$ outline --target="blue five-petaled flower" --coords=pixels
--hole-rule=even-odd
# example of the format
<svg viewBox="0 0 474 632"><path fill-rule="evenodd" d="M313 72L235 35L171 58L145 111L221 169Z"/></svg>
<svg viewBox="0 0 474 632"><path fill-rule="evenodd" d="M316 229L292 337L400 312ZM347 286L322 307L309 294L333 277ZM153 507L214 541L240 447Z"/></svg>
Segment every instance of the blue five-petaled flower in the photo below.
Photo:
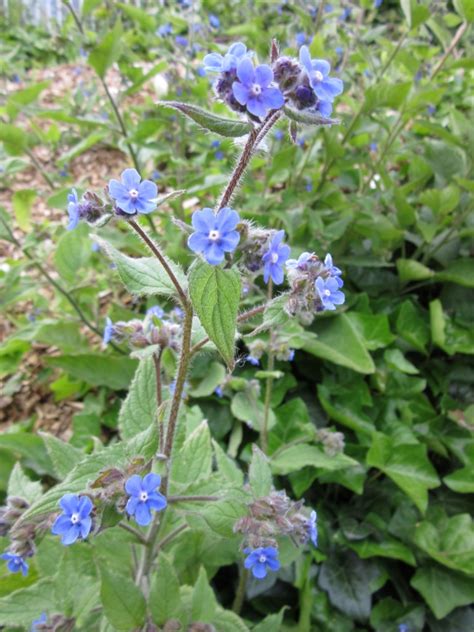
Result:
<svg viewBox="0 0 474 632"><path fill-rule="evenodd" d="M262 259L264 264L264 279L265 283L268 283L270 276L275 284L281 284L284 278L283 265L289 257L290 251L290 246L281 243L284 238L285 234L284 230L279 230L274 236L270 244L268 251L264 254Z"/></svg>
<svg viewBox="0 0 474 632"><path fill-rule="evenodd" d="M143 478L138 475L131 476L125 483L125 490L130 496L126 506L126 510L129 515L134 516L137 523L142 526L146 526L151 523L152 518L151 511L162 511L167 505L167 499L157 490L161 483L161 477L153 473L149 473Z"/></svg>
<svg viewBox="0 0 474 632"><path fill-rule="evenodd" d="M28 563L20 556L9 552L4 552L0 557L3 560L7 561L7 567L9 571L13 573L22 572L23 576L27 575L29 567Z"/></svg>
<svg viewBox="0 0 474 632"><path fill-rule="evenodd" d="M192 218L192 224L195 230L188 239L188 246L193 252L202 254L208 263L212 265L219 265L224 259L225 253L234 251L238 244L240 239L240 233L235 229L240 220L239 214L234 210L228 207L223 207L216 215L211 208L206 208L194 212Z"/></svg>
<svg viewBox="0 0 474 632"><path fill-rule="evenodd" d="M30 632L36 632L38 628L37 627L37 626L41 626L47 623L47 616L46 612L44 612L39 616L40 617L32 622L32 626Z"/></svg>
<svg viewBox="0 0 474 632"><path fill-rule="evenodd" d="M66 230L72 230L77 227L80 219L80 210L79 201L76 189L74 187L69 194L67 198L68 202L68 207L67 207L69 218L69 223Z"/></svg>
<svg viewBox="0 0 474 632"><path fill-rule="evenodd" d="M156 184L149 180L142 181L138 172L134 169L125 169L121 175L121 182L114 179L110 180L108 185L110 196L115 200L117 207L125 213L132 215L138 213L143 214L147 214L151 212L155 209L156 205L154 201L157 195L157 188Z"/></svg>
<svg viewBox="0 0 474 632"><path fill-rule="evenodd" d="M253 551L247 548L243 551L249 554L245 560L244 563L245 568L251 570L254 577L258 579L263 579L267 574L268 570L275 571L279 570L280 566L280 563L278 559L278 550L274 547L259 547Z"/></svg>
<svg viewBox="0 0 474 632"><path fill-rule="evenodd" d="M237 42L230 46L227 53L224 56L218 53L210 53L203 58L204 68L206 72L230 72L235 71L240 60L247 56L251 55L246 46L242 42Z"/></svg>
<svg viewBox="0 0 474 632"><path fill-rule="evenodd" d="M318 541L317 517L317 512L313 510L311 513L307 523L307 527L308 537L311 541L315 547L317 547Z"/></svg>
<svg viewBox="0 0 474 632"><path fill-rule="evenodd" d="M325 279L318 277L315 282L315 288L318 293L322 304L323 310L335 310L337 305L340 305L344 303L345 299L344 293L340 289L340 281L338 277L329 277Z"/></svg>
<svg viewBox="0 0 474 632"><path fill-rule="evenodd" d="M93 504L89 497L70 494L66 494L60 499L59 504L63 511L56 519L52 527L51 532L55 535L60 535L62 544L67 546L74 543L79 538L85 539L90 533L92 522L90 515L93 508Z"/></svg>
<svg viewBox="0 0 474 632"><path fill-rule="evenodd" d="M299 59L306 72L310 83L317 97L324 102L332 103L335 97L341 94L343 90L343 82L339 78L329 78L330 64L325 60L312 60L307 46L301 46Z"/></svg>
<svg viewBox="0 0 474 632"><path fill-rule="evenodd" d="M237 67L237 76L239 81L235 81L232 85L233 94L235 98L241 105L245 106L250 113L258 117L264 117L268 110L277 109L281 108L284 104L284 98L282 92L276 87L271 86L273 79L273 72L270 66L264 64L254 67L252 61L247 57L240 61Z"/></svg>

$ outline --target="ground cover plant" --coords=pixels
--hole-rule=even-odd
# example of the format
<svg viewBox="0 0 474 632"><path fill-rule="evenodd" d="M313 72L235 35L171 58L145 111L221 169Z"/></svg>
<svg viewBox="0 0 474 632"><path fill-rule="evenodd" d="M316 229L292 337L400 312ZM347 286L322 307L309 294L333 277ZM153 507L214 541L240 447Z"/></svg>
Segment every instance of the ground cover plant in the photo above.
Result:
<svg viewBox="0 0 474 632"><path fill-rule="evenodd" d="M64 3L61 24L36 28L11 15L1 43L4 94L0 106L0 231L2 254L0 302L2 307L0 446L0 625L6 630L122 630L388 632L464 632L474 627L474 536L471 513L474 489L473 304L472 108L472 9L469 1L437 2L223 2L106 3L98 1Z"/></svg>

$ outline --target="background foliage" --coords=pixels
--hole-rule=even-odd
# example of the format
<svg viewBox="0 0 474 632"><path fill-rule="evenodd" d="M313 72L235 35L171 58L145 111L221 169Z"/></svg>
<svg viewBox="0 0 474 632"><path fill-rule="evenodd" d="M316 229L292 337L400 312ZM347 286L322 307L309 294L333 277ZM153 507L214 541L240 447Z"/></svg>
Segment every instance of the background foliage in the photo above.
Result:
<svg viewBox="0 0 474 632"><path fill-rule="evenodd" d="M205 134L191 121L155 105L158 98L190 102L227 116L224 106L213 103L209 79L200 73L202 55L221 44L241 39L264 60L273 36L290 55L297 52L297 33L311 39L311 54L329 59L346 84L336 112L342 124L328 129L301 127L294 145L283 128L268 140L268 152L257 156L234 204L242 216L286 231L295 255L304 250L331 254L345 273L346 306L337 313L318 318L309 330L279 322L279 334L297 350L293 363L279 362L271 396L270 463L276 487L318 509L320 548L296 560L289 549L279 575L249 583L241 619L222 612L231 607L237 581L236 546L231 525L239 511L204 512L206 526L180 538L159 564L164 574L156 578L156 621L164 621L178 609L177 592L196 617L223 630L395 631L402 622L412 631L463 632L474 628L474 535L471 516L474 482L473 260L472 155L472 59L467 58L473 15L471 2L385 1L376 9L371 1L334 2L312 12L305 2L202 2L199 8L184 9L174 2L143 10L127 3L83 2L84 33L70 17L55 36L19 25L3 34L0 169L3 265L0 301L4 315L0 362L4 411L0 441L0 493L37 495L67 477L75 463L77 488L106 465L126 460L128 443L115 443L119 432L146 453L146 431L154 412L130 403L151 401L153 374L145 361L130 388L138 362L119 349L100 347L105 316L126 319L156 303L154 287L139 297L118 256L93 248L87 227L66 233L64 211L68 189L119 176L120 167L138 165L143 176L158 179L160 193L183 188L186 195L163 206L153 216L154 227L169 256L185 264L190 256L170 216L188 221L193 208L213 205L237 154L232 139ZM0 626L27 625L49 606L76 618L77 629L133 629L141 624L145 608L125 578L131 560L99 534L92 544L65 551L46 536L27 579L0 570ZM226 368L217 357L204 356L193 363L182 426L183 487L216 462L234 482L241 485L261 421L266 374L240 361L221 398L213 391L226 380ZM107 240L128 255L144 255L142 245L116 224L102 231ZM344 453L333 454L320 429L344 432ZM76 77L64 93L55 95L53 88L62 71ZM175 360L170 354L164 365L171 383ZM84 453L94 453L89 470L80 470ZM252 339L244 337L238 348L242 360ZM95 612L101 599L107 617L100 623ZM163 37L156 30L169 22L174 33ZM209 12L219 16L220 26L209 26ZM123 128L113 107L123 113Z"/></svg>

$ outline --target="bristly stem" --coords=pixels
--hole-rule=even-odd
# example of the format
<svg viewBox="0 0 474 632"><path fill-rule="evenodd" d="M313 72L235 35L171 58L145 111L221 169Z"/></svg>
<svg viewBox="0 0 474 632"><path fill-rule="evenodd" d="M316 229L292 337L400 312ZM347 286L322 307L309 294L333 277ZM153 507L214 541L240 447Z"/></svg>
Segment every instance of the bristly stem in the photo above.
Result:
<svg viewBox="0 0 474 632"><path fill-rule="evenodd" d="M266 385L262 428L261 435L261 445L262 451L266 454L268 450L268 425L270 410L271 398L273 382L273 378L269 376L266 381ZM271 331L269 341L270 347L268 350L268 364L267 369L270 373L274 368L274 355L272 347L273 339L273 334ZM268 292L267 297L269 303L271 301L273 293L273 283L270 277L268 285Z"/></svg>
<svg viewBox="0 0 474 632"><path fill-rule="evenodd" d="M141 533L132 526L125 522L120 522L119 521L118 526L125 530L134 535L141 544L147 544L147 540L143 534Z"/></svg>
<svg viewBox="0 0 474 632"><path fill-rule="evenodd" d="M239 615L241 612L245 596L247 580L248 578L248 571L241 565L240 569L238 586L237 587L235 597L232 606L232 611Z"/></svg>
<svg viewBox="0 0 474 632"><path fill-rule="evenodd" d="M161 264L165 270L176 289L180 300L185 309L188 302L186 294L171 268L168 262L155 243L135 220L128 220L128 224L135 230Z"/></svg>

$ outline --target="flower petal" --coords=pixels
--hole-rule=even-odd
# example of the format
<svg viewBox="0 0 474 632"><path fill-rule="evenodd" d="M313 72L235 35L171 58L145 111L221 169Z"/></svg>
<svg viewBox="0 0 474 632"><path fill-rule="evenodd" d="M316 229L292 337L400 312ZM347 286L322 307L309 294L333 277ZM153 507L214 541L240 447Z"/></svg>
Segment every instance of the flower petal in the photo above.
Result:
<svg viewBox="0 0 474 632"><path fill-rule="evenodd" d="M277 109L281 108L284 104L284 98L282 92L277 88L266 88L263 93L263 97L266 107L270 109Z"/></svg>
<svg viewBox="0 0 474 632"><path fill-rule="evenodd" d="M329 74L330 70L330 64L326 60L316 59L312 61L312 67L313 71L315 71L319 72L325 77Z"/></svg>
<svg viewBox="0 0 474 632"><path fill-rule="evenodd" d="M62 514L57 517L51 528L51 533L54 535L62 535L69 530L72 524L69 517Z"/></svg>
<svg viewBox="0 0 474 632"><path fill-rule="evenodd" d="M278 285L282 283L284 279L284 274L283 269L279 264L275 264L271 266L271 276L274 283L274 284Z"/></svg>
<svg viewBox="0 0 474 632"><path fill-rule="evenodd" d="M246 45L240 42L237 42L233 44L229 47L228 54L232 55L236 57L241 57L247 53L247 49Z"/></svg>
<svg viewBox="0 0 474 632"><path fill-rule="evenodd" d="M59 501L59 506L63 509L64 513L70 515L77 512L79 507L79 497L74 494L65 494Z"/></svg>
<svg viewBox="0 0 474 632"><path fill-rule="evenodd" d="M262 64L255 68L255 80L262 88L266 88L273 80L273 72L270 66L265 64Z"/></svg>
<svg viewBox="0 0 474 632"><path fill-rule="evenodd" d="M222 68L223 56L217 53L211 53L204 56L203 63L206 71L213 72L220 72Z"/></svg>
<svg viewBox="0 0 474 632"><path fill-rule="evenodd" d="M267 570L266 565L267 564L258 562L254 564L252 568L252 572L255 578L259 579L263 579L267 574Z"/></svg>
<svg viewBox="0 0 474 632"><path fill-rule="evenodd" d="M240 81L245 85L251 85L255 80L255 70L252 61L248 57L244 57L239 63L237 67L237 76Z"/></svg>
<svg viewBox="0 0 474 632"><path fill-rule="evenodd" d="M137 507L140 502L139 498L135 496L131 496L133 497L130 497L126 505L126 511L129 515L133 516L135 514Z"/></svg>
<svg viewBox="0 0 474 632"><path fill-rule="evenodd" d="M226 252L230 252L234 251L238 244L240 240L240 233L237 231L232 231L228 233L224 237L220 239L220 245L222 249Z"/></svg>
<svg viewBox="0 0 474 632"><path fill-rule="evenodd" d="M150 523L152 518L150 510L146 502L140 502L137 507L135 513L135 519L137 523L141 526L146 526Z"/></svg>
<svg viewBox="0 0 474 632"><path fill-rule="evenodd" d="M112 178L109 182L108 187L110 196L115 199L120 199L128 196L128 190L124 187L122 183Z"/></svg>
<svg viewBox="0 0 474 632"><path fill-rule="evenodd" d="M93 504L90 498L86 496L82 496L84 497L80 497L78 509L78 512L81 519L84 519L88 517L91 512L93 508Z"/></svg>
<svg viewBox="0 0 474 632"><path fill-rule="evenodd" d="M208 208L204 208L194 212L192 216L192 224L196 231L202 232L207 234L215 228L215 215L212 209Z"/></svg>
<svg viewBox="0 0 474 632"><path fill-rule="evenodd" d="M202 233L196 232L189 236L188 241L188 246L192 251L196 253L200 253L204 251L208 246L210 241L208 237Z"/></svg>
<svg viewBox="0 0 474 632"><path fill-rule="evenodd" d="M140 182L141 178L139 174L136 169L125 169L121 175L121 179L122 183L128 191L131 189L138 189Z"/></svg>
<svg viewBox="0 0 474 632"><path fill-rule="evenodd" d="M149 473L144 477L142 486L145 491L149 493L154 491L160 486L161 482L161 477L157 474L153 473Z"/></svg>
<svg viewBox="0 0 474 632"><path fill-rule="evenodd" d="M311 58L309 50L310 49L306 46L302 46L300 49L299 56L299 60L300 62L304 67L307 72L311 72L312 70Z"/></svg>
<svg viewBox="0 0 474 632"><path fill-rule="evenodd" d="M125 489L127 493L133 496L139 496L143 490L142 485L142 478L138 475L133 475L126 481L125 485Z"/></svg>
<svg viewBox="0 0 474 632"><path fill-rule="evenodd" d="M216 214L215 228L222 234L235 230L236 225L240 220L239 214L234 210L229 207L224 207Z"/></svg>
<svg viewBox="0 0 474 632"><path fill-rule="evenodd" d="M80 528L78 524L76 524L71 526L69 530L62 535L61 541L63 545L67 546L74 543L78 538L80 534Z"/></svg>
<svg viewBox="0 0 474 632"><path fill-rule="evenodd" d="M332 103L328 101L320 100L319 101L317 107L318 110L323 117L328 117L331 115L333 108Z"/></svg>
<svg viewBox="0 0 474 632"><path fill-rule="evenodd" d="M268 556L267 558L267 562L266 562L269 568L273 571L277 571L280 567L280 563L278 559Z"/></svg>
<svg viewBox="0 0 474 632"><path fill-rule="evenodd" d="M252 114L258 117L263 118L266 114L267 108L266 108L261 95L258 97L250 96L247 103L247 110Z"/></svg>
<svg viewBox="0 0 474 632"><path fill-rule="evenodd" d="M154 493L149 495L148 501L147 501L150 508L156 511L160 511L164 509L167 505L167 501L165 497L160 493Z"/></svg>
<svg viewBox="0 0 474 632"><path fill-rule="evenodd" d="M82 538L83 539L87 538L88 535L91 529L92 521L90 517L85 517L87 518L82 519L80 523L80 534Z"/></svg>
<svg viewBox="0 0 474 632"><path fill-rule="evenodd" d="M223 261L224 257L224 250L215 242L210 242L207 247L203 250L203 254L207 262L212 265L218 265Z"/></svg>
<svg viewBox="0 0 474 632"><path fill-rule="evenodd" d="M149 200L157 197L158 190L157 185L153 182L149 180L145 180L139 184L139 188L138 186L139 197L144 199Z"/></svg>
<svg viewBox="0 0 474 632"><path fill-rule="evenodd" d="M248 88L241 83L235 81L232 85L232 89L235 99L242 105L246 105L249 98L249 92Z"/></svg>

